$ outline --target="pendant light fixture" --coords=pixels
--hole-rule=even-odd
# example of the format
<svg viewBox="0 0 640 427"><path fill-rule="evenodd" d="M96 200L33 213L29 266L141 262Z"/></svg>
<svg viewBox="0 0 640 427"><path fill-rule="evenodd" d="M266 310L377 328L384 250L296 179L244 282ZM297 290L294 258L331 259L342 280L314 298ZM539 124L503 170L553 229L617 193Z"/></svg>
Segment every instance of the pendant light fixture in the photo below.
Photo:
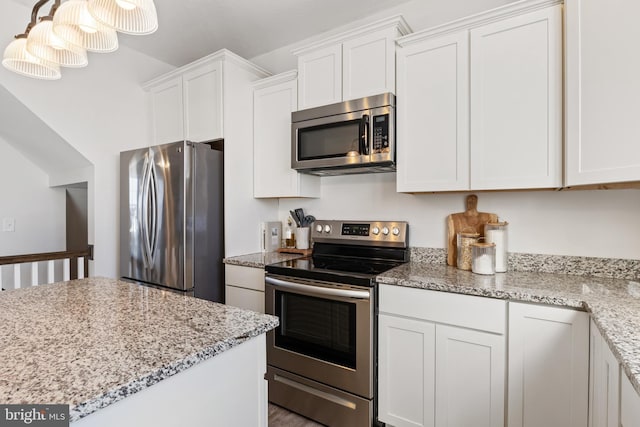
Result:
<svg viewBox="0 0 640 427"><path fill-rule="evenodd" d="M158 22L156 9L153 0L88 0L88 9L92 16L98 21L121 32L129 34L140 35L150 34L156 31L158 27Z"/></svg>
<svg viewBox="0 0 640 427"><path fill-rule="evenodd" d="M26 50L27 34L20 34L6 48L3 56L2 65L6 68L18 74L38 79L49 80L56 80L61 78L60 66L58 64L45 61L35 57Z"/></svg>
<svg viewBox="0 0 640 427"><path fill-rule="evenodd" d="M41 17L37 24L39 9L50 0L38 0L32 11L31 20L23 34L17 35L5 50L2 63L4 67L19 74L40 79L54 80L61 78L60 67L85 67L88 63L87 51L96 52L112 52L118 48L118 40L116 31L132 34L150 34L157 30L158 24L156 9L153 0L68 0L61 5L61 0L54 0L54 4L47 16Z"/></svg>
<svg viewBox="0 0 640 427"><path fill-rule="evenodd" d="M71 42L66 40L53 33L53 20L52 16L41 17L41 22L34 26L31 30L27 38L26 49L31 54L46 61L58 63L62 66L76 68L83 67L88 65L88 59L86 50L81 46L81 35L77 32L69 33Z"/></svg>
<svg viewBox="0 0 640 427"><path fill-rule="evenodd" d="M88 8L87 0L70 0L63 3L54 14L53 23L53 31L57 36L70 42L91 52L99 52L103 53L112 52L118 49L118 40L116 30L97 21L90 15Z"/></svg>

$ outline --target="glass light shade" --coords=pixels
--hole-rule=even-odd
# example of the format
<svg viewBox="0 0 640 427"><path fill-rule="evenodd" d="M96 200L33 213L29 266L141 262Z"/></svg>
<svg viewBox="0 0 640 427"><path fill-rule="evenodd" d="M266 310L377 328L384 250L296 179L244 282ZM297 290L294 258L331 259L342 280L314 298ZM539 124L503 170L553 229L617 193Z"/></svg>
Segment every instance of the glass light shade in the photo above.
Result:
<svg viewBox="0 0 640 427"><path fill-rule="evenodd" d="M16 39L9 44L5 50L2 62L4 67L12 71L25 76L39 79L50 80L56 80L61 78L60 65L44 61L31 55L26 49L27 37L22 37Z"/></svg>
<svg viewBox="0 0 640 427"><path fill-rule="evenodd" d="M91 15L98 21L123 33L139 35L150 34L156 31L158 27L158 21L156 9L153 0L87 0L88 8Z"/></svg>
<svg viewBox="0 0 640 427"><path fill-rule="evenodd" d="M96 21L89 13L86 0L69 0L61 4L61 5L56 11L53 20L53 32L58 36L72 44L86 49L92 52L112 52L118 49L118 40L116 30Z"/></svg>
<svg viewBox="0 0 640 427"><path fill-rule="evenodd" d="M53 33L53 20L45 18L31 29L27 38L26 48L29 53L43 60L60 64L61 66L78 68L88 65L87 50L78 45L82 42L79 38L80 34L75 34L74 44L64 40Z"/></svg>

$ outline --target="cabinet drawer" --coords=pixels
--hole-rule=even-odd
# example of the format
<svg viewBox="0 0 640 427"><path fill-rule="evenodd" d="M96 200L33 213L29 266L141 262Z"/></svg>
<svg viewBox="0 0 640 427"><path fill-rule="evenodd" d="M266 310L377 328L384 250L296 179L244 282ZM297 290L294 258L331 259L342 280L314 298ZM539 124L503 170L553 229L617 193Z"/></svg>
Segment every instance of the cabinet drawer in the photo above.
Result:
<svg viewBox="0 0 640 427"><path fill-rule="evenodd" d="M225 282L226 284L265 292L264 291L264 269L225 264Z"/></svg>
<svg viewBox="0 0 640 427"><path fill-rule="evenodd" d="M506 301L487 298L396 286L388 285L380 285L379 312L414 318L500 334L504 334L506 329Z"/></svg>

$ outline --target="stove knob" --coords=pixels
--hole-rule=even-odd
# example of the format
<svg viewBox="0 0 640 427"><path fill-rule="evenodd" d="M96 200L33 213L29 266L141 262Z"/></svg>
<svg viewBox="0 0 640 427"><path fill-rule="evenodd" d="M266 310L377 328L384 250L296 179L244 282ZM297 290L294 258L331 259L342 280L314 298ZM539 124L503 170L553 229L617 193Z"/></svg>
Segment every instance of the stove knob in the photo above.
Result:
<svg viewBox="0 0 640 427"><path fill-rule="evenodd" d="M378 235L380 231L381 230L377 227L375 227L372 229L372 233L375 235Z"/></svg>
<svg viewBox="0 0 640 427"><path fill-rule="evenodd" d="M389 233L389 229L387 227L383 227L382 232L384 235L388 235Z"/></svg>
<svg viewBox="0 0 640 427"><path fill-rule="evenodd" d="M317 224L319 225L316 225L316 232L321 233L323 229L323 226L321 224Z"/></svg>
<svg viewBox="0 0 640 427"><path fill-rule="evenodd" d="M392 232L394 236L398 236L400 233L400 231L398 227L393 227Z"/></svg>
<svg viewBox="0 0 640 427"><path fill-rule="evenodd" d="M330 233L331 231L331 226L329 225L325 225L324 228L325 233Z"/></svg>

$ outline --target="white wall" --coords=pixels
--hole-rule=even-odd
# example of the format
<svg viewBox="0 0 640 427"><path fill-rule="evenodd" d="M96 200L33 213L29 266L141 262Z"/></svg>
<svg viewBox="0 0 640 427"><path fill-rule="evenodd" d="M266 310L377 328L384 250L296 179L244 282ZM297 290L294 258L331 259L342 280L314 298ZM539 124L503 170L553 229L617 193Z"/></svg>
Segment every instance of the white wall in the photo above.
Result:
<svg viewBox="0 0 640 427"><path fill-rule="evenodd" d="M95 260L92 264L92 274L115 277L117 273L119 189L119 151L150 145L148 125L146 95L140 83L175 68L121 45L118 51L108 54L89 54L89 67L78 69L63 69L63 78L57 81L40 81L20 76L0 67L0 83L94 165L94 175L88 186L89 196L89 242L95 245ZM23 31L30 15L30 9L13 2L3 2L0 17L0 27L3 33L17 34ZM4 193L5 183L0 183L0 194ZM61 219L61 228L65 222Z"/></svg>
<svg viewBox="0 0 640 427"><path fill-rule="evenodd" d="M49 188L47 175L0 137L0 256L7 256L33 253L65 250L65 189ZM2 232L2 222L3 218L13 218L15 222L15 232Z"/></svg>
<svg viewBox="0 0 640 427"><path fill-rule="evenodd" d="M478 192L478 211L497 213L501 220L509 221L509 250L513 252L634 259L640 259L640 190L616 190L582 191L562 191ZM410 223L410 246L446 248L446 218L448 214L465 211L465 197L471 193L415 194L395 193L395 174L387 173L322 178L321 199L280 199L279 218L284 222L289 211L297 207L303 207L306 213L314 215L318 219L379 220L404 220Z"/></svg>
<svg viewBox="0 0 640 427"><path fill-rule="evenodd" d="M333 29L324 33L252 58L251 61L275 74L297 68L297 58L291 54L291 50L317 40L352 29L364 24L395 15L401 14L414 32L466 17L470 15L505 5L515 0L483 0L461 1L426 0L413 0L377 13L366 18L338 28Z"/></svg>

